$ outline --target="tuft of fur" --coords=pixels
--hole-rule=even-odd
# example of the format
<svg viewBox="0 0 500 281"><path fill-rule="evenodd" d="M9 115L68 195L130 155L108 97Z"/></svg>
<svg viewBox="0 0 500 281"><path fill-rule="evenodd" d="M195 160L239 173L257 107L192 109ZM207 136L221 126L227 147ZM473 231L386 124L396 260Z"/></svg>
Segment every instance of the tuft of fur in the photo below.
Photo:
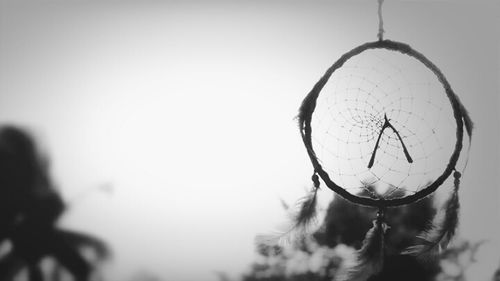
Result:
<svg viewBox="0 0 500 281"><path fill-rule="evenodd" d="M377 274L381 271L383 266L384 256L385 233L389 227L387 225L381 218L378 218L373 221L373 226L367 233L363 241L361 249L358 251L356 261L349 269L340 276L336 276L335 280L344 281L365 281L372 276Z"/></svg>
<svg viewBox="0 0 500 281"><path fill-rule="evenodd" d="M464 124L468 137L469 141L467 151L467 155L464 168L463 169L464 171L468 163L468 155L470 151L471 147L472 137L472 133L474 126L473 122L467 110L464 106L459 100L459 104L461 113Z"/></svg>
<svg viewBox="0 0 500 281"><path fill-rule="evenodd" d="M472 139L472 133L474 126L473 122L467 110L461 102L459 101L460 110L462 114L463 119L465 128L467 133L469 137L469 139Z"/></svg>
<svg viewBox="0 0 500 281"><path fill-rule="evenodd" d="M319 94L320 88L319 90L318 84L322 81L320 80L313 88L310 92L302 102L297 117L296 116L301 132L304 128L304 125L310 118L316 106L316 100L315 100Z"/></svg>

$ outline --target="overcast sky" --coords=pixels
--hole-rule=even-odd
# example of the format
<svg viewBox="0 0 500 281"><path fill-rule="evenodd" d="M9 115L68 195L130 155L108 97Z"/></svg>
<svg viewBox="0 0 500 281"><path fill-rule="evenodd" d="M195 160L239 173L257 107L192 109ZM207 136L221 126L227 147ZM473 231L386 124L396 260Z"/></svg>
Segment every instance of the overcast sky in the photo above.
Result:
<svg viewBox="0 0 500 281"><path fill-rule="evenodd" d="M292 202L301 196L308 186L312 168L300 138L295 119L300 102L327 68L343 53L364 42L376 40L377 28L376 1L259 1L255 2L225 1L83 1L0 1L0 122L25 125L34 130L51 156L53 177L71 207L62 225L95 234L107 239L115 252L115 258L107 268L111 280L125 280L139 271L151 272L167 280L191 281L216 279L215 271L225 271L234 276L247 269L254 256L253 239L256 234L268 232L285 219L279 198ZM474 240L487 239L491 244L480 253L482 270L475 270L474 280L485 280L484 269L491 270L500 263L498 236L500 221L498 182L500 130L499 105L499 5L484 1L388 1L384 4L385 38L407 43L424 54L440 68L469 111L476 125L469 166L463 180L460 236ZM331 192L324 192L322 201L327 201ZM108 188L113 192L99 192Z"/></svg>

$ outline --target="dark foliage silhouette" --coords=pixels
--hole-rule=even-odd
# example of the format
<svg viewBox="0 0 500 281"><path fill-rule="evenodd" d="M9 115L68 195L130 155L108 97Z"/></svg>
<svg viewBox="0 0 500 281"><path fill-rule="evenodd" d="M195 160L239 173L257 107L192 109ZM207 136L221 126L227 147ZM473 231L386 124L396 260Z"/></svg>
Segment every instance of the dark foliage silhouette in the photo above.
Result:
<svg viewBox="0 0 500 281"><path fill-rule="evenodd" d="M498 269L497 269L495 273L494 274L494 275L492 279L494 281L500 281L500 268Z"/></svg>
<svg viewBox="0 0 500 281"><path fill-rule="evenodd" d="M51 182L48 170L48 159L38 151L35 143L31 136L22 129L12 126L5 126L0 128L0 243L6 250L0 253L0 280L12 280L23 270L27 270L29 280L36 281L44 280L46 276L51 275L51 281L62 275L62 268L77 281L83 281L90 280L92 271L96 262L108 256L107 246L100 240L91 236L62 229L56 225L59 218L65 211L65 204ZM50 273L42 270L41 261L46 258L52 259L56 264ZM90 248L95 258L84 257L82 250Z"/></svg>
<svg viewBox="0 0 500 281"><path fill-rule="evenodd" d="M436 212L433 206L433 197L427 197L414 203L403 207L387 209L386 221L389 226L385 240L385 250L382 271L369 279L370 281L383 280L389 281L394 280L432 280L439 271L439 265L437 261L428 260L423 263L415 257L407 255L400 255L401 251L414 243L416 237L420 232L424 231ZM337 195L328 209L323 228L314 235L318 242L333 247L340 243L359 249L366 233L372 226L372 221L376 214L377 210L350 203ZM396 197L401 195L395 194Z"/></svg>
<svg viewBox="0 0 500 281"><path fill-rule="evenodd" d="M295 258L296 254L287 253L283 246L257 244L257 251L261 257L262 262L256 262L252 267L250 273L243 276L243 281L258 281L310 280L314 281L333 280L341 280L346 277L339 274L346 258L345 253L335 250L347 246L359 250L365 237L366 232L373 226L373 220L377 215L377 209L354 204L344 199L337 195L328 207L324 221L318 230L312 234L311 241L302 240L293 244L294 251L309 254L310 260L316 255L315 251L331 252L325 256L325 260L321 270L306 269L292 274L288 273L286 268L290 265L290 260ZM417 257L409 255L400 255L401 251L416 242L416 236L427 228L429 223L436 214L432 197L428 197L407 206L387 209L386 217L389 228L386 232L382 272L368 279L369 281L414 280L424 281L433 280L440 271L439 260L429 260L424 262ZM401 196L397 194L393 196Z"/></svg>

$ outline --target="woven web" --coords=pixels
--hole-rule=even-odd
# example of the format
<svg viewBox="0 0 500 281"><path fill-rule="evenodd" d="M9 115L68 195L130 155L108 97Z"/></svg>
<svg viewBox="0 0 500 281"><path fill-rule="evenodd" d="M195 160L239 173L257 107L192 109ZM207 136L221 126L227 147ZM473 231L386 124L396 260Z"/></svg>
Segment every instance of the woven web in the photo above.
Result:
<svg viewBox="0 0 500 281"><path fill-rule="evenodd" d="M351 58L341 67L334 72L320 94L311 121L313 147L319 162L328 174L331 180L352 194L356 194L363 190L369 191L372 197L404 196L413 194L425 188L443 173L453 152L456 139L456 125L451 104L442 85L434 74L420 62L413 58L398 52L381 49L371 49ZM368 167L375 150L373 166ZM411 158L412 164L404 152L405 148ZM380 134L379 146L375 147Z"/></svg>

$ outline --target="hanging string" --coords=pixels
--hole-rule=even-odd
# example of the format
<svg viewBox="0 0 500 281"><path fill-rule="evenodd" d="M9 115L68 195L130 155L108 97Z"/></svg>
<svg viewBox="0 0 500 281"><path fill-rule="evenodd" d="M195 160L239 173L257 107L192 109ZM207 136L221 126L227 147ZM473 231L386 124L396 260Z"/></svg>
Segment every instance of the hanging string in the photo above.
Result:
<svg viewBox="0 0 500 281"><path fill-rule="evenodd" d="M380 42L381 41L383 40L383 33L385 32L383 26L382 8L382 5L384 0L378 0L378 11L379 27L377 36Z"/></svg>

